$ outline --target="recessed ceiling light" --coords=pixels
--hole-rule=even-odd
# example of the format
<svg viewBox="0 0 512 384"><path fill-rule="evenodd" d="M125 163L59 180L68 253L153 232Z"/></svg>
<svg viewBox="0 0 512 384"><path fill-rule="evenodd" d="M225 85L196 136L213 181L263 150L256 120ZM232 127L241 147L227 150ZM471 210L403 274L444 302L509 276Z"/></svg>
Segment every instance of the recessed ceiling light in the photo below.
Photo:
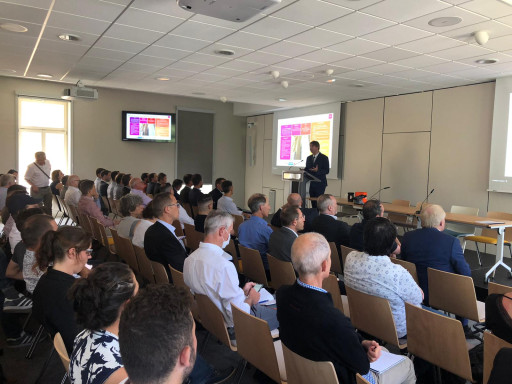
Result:
<svg viewBox="0 0 512 384"><path fill-rule="evenodd" d="M499 61L496 59L480 59L475 61L478 64L493 64Z"/></svg>
<svg viewBox="0 0 512 384"><path fill-rule="evenodd" d="M288 100L284 98L278 98L280 99L276 99L280 102L285 102Z"/></svg>
<svg viewBox="0 0 512 384"><path fill-rule="evenodd" d="M40 73L42 74L37 74L37 77L44 78L53 78L53 75L48 74L44 74Z"/></svg>
<svg viewBox="0 0 512 384"><path fill-rule="evenodd" d="M26 32L29 30L27 28L21 25L12 23L3 23L5 24L0 24L0 28L11 32L16 32L21 33Z"/></svg>
<svg viewBox="0 0 512 384"><path fill-rule="evenodd" d="M333 78L331 79L326 80L327 83L333 83L337 80Z"/></svg>
<svg viewBox="0 0 512 384"><path fill-rule="evenodd" d="M16 73L16 70L10 69L0 69L0 72L5 73Z"/></svg>
<svg viewBox="0 0 512 384"><path fill-rule="evenodd" d="M78 41L82 39L79 36L71 34L62 34L58 36L61 40L68 41Z"/></svg>
<svg viewBox="0 0 512 384"><path fill-rule="evenodd" d="M154 79L161 81L168 81L171 79L168 77L157 77Z"/></svg>
<svg viewBox="0 0 512 384"><path fill-rule="evenodd" d="M235 51L227 49L221 49L219 50L215 50L214 52L219 55L229 56L233 56L235 53Z"/></svg>
<svg viewBox="0 0 512 384"><path fill-rule="evenodd" d="M445 27L452 26L458 24L462 22L462 18L458 17L440 17L438 18L434 18L427 23L431 26L436 27Z"/></svg>

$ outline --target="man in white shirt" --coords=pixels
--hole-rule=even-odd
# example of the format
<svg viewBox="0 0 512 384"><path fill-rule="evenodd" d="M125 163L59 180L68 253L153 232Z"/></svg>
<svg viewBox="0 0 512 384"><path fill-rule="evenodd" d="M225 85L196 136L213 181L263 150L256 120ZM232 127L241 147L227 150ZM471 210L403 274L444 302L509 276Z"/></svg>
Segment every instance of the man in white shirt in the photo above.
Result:
<svg viewBox="0 0 512 384"><path fill-rule="evenodd" d="M131 193L140 196L142 199L142 204L146 207L152 199L145 194L144 191L145 183L141 180L143 179L135 177L130 180L129 185L131 189Z"/></svg>
<svg viewBox="0 0 512 384"><path fill-rule="evenodd" d="M233 230L233 218L229 213L216 210L209 213L205 222L205 237L199 248L185 259L183 271L186 285L195 293L207 295L222 312L231 337L234 338L231 303L245 311L263 319L268 322L270 329L276 329L278 325L275 309L258 304L261 294L254 289L255 283L248 282L242 290L239 286L238 275L229 255L222 250L229 243L230 235Z"/></svg>
<svg viewBox="0 0 512 384"><path fill-rule="evenodd" d="M236 205L233 201L232 197L234 193L233 183L229 180L224 180L221 185L222 190L224 194L217 202L217 210L227 212L236 215L243 215L244 217L248 217L251 215L248 215L239 210Z"/></svg>
<svg viewBox="0 0 512 384"><path fill-rule="evenodd" d="M78 206L79 201L82 194L78 188L78 187L80 180L78 176L76 175L70 175L68 178L67 185L68 187L65 195L64 200L68 205L72 205L76 207Z"/></svg>
<svg viewBox="0 0 512 384"><path fill-rule="evenodd" d="M51 170L51 164L46 158L45 152L40 151L35 153L35 162L29 164L24 178L31 187L30 193L32 197L43 200L43 209L47 214L52 215L52 194L49 186Z"/></svg>

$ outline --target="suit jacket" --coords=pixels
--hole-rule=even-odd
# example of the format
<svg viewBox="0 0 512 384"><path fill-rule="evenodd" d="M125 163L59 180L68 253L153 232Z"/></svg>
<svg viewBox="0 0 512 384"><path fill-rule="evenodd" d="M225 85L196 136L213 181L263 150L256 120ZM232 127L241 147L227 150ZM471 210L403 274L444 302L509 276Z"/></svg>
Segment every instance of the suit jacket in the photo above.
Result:
<svg viewBox="0 0 512 384"><path fill-rule="evenodd" d="M300 231L300 233L304 233L314 231L312 226L313 220L320 214L316 208L300 208L300 209L305 217L305 221L304 230ZM282 208L276 211L271 220L271 225L278 227L282 227L280 216Z"/></svg>
<svg viewBox="0 0 512 384"><path fill-rule="evenodd" d="M165 268L169 278L169 281L172 282L171 272L170 274L169 264L175 269L181 272L183 272L184 261L187 256L187 253L181 244L169 229L159 222L157 221L147 229L144 238L144 247L147 257L151 260L161 263Z"/></svg>
<svg viewBox="0 0 512 384"><path fill-rule="evenodd" d="M217 203L219 199L223 196L223 193L216 188L215 188L208 194L212 197L213 203L213 209L217 209Z"/></svg>
<svg viewBox="0 0 512 384"><path fill-rule="evenodd" d="M188 199L190 204L194 206L198 206L198 202L204 195L199 188L194 188L192 189L191 189L188 195Z"/></svg>
<svg viewBox="0 0 512 384"><path fill-rule="evenodd" d="M305 170L314 176L321 180L317 182L311 184L320 184L324 186L328 186L326 176L329 172L329 160L327 156L321 153L319 153L316 159L316 162L313 162L313 155L308 156L306 162ZM309 169L314 167L318 164L318 171L314 172L309 170Z"/></svg>
<svg viewBox="0 0 512 384"><path fill-rule="evenodd" d="M359 251L363 251L364 245L363 237L364 229L366 222L364 218L361 223L357 223L353 224L350 230L349 239L349 245L350 247Z"/></svg>
<svg viewBox="0 0 512 384"><path fill-rule="evenodd" d="M471 276L471 271L469 266L464 257L460 243L457 238L444 233L434 228L422 228L410 232L406 232L403 238L401 248L401 258L416 265L419 284L424 293L424 303L428 306L428 281L427 268L432 268L452 273L455 273L467 276Z"/></svg>
<svg viewBox="0 0 512 384"><path fill-rule="evenodd" d="M269 244L269 254L278 259L287 262L291 262L291 247L297 236L293 231L285 227L281 227L280 229L275 231L270 235Z"/></svg>
<svg viewBox="0 0 512 384"><path fill-rule="evenodd" d="M100 190L98 192L100 196L103 196L107 197L107 191L109 184L106 182L102 180L100 184Z"/></svg>
<svg viewBox="0 0 512 384"><path fill-rule="evenodd" d="M182 190L180 194L181 198L181 202L184 203L189 203L189 194L191 190L191 188L187 186L185 186Z"/></svg>
<svg viewBox="0 0 512 384"><path fill-rule="evenodd" d="M337 220L330 216L325 214L321 214L313 220L313 230L321 234L326 238L328 242L333 242L337 245L349 246L349 238L350 226L346 223L342 221Z"/></svg>

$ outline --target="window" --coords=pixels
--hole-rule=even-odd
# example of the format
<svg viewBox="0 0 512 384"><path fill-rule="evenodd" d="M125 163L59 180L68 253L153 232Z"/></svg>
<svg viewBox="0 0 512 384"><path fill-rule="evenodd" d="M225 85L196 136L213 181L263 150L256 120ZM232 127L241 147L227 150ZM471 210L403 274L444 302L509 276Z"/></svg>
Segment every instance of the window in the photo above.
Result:
<svg viewBox="0 0 512 384"><path fill-rule="evenodd" d="M43 99L18 96L18 162L19 172L18 183L29 187L24 179L24 175L28 165L34 161L34 153L38 151L44 151L52 166L52 171L59 169L65 174L70 174L69 138L70 102L50 99Z"/></svg>

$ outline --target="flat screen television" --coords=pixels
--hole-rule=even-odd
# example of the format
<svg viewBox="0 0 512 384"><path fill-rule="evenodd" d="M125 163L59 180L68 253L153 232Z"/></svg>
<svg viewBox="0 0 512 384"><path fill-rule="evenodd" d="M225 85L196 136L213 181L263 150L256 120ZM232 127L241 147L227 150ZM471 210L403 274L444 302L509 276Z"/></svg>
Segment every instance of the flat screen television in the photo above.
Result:
<svg viewBox="0 0 512 384"><path fill-rule="evenodd" d="M136 112L134 111L122 111L122 141L160 142L167 143L176 141L176 113L170 113Z"/></svg>

